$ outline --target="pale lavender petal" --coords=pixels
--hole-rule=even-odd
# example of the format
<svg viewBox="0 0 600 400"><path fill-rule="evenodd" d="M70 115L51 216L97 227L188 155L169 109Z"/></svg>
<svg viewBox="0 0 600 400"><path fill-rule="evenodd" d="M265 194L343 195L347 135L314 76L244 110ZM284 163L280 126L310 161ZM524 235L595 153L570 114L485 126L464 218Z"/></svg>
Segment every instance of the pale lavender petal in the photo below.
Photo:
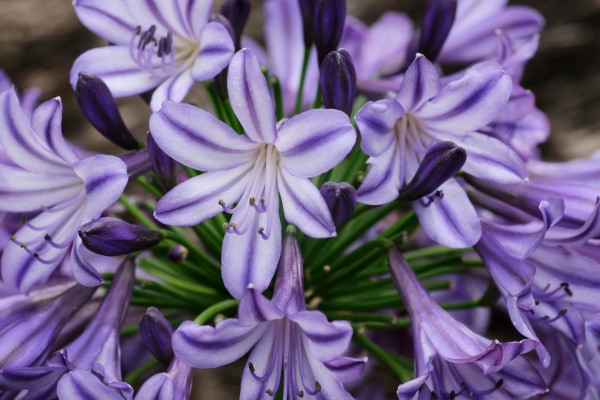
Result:
<svg viewBox="0 0 600 400"><path fill-rule="evenodd" d="M330 372L320 359L314 350L307 346L303 346L303 358L302 362L309 365L309 371L304 371L309 375L306 380L310 382L311 380L318 381L321 388L321 396L326 399L347 400L354 400L353 396L345 389L341 381L335 375Z"/></svg>
<svg viewBox="0 0 600 400"><path fill-rule="evenodd" d="M453 248L465 248L474 245L479 239L481 235L481 226L479 218L474 208L465 192L455 180L451 179L441 186L439 190L443 193L443 198L435 197L432 203L425 207L422 203L423 199L412 203L416 213L423 228L428 237L440 244Z"/></svg>
<svg viewBox="0 0 600 400"><path fill-rule="evenodd" d="M169 31L178 37L188 38L187 39L194 37L187 20L183 18L185 11L181 9L183 5L181 0L172 1L150 0L139 1L133 0L121 0L126 4L135 20L141 25L142 29L147 29L152 25L156 26L157 37L161 37L166 36ZM186 1L183 3L190 3L190 1ZM202 17L200 15L194 17Z"/></svg>
<svg viewBox="0 0 600 400"><path fill-rule="evenodd" d="M511 78L502 70L498 64L491 62L484 62L471 67L458 79L447 83L436 97L423 105L421 109L416 113L423 128L438 132L450 132L454 134L465 134L476 130L488 124L497 116L507 103L511 92L512 82Z"/></svg>
<svg viewBox="0 0 600 400"><path fill-rule="evenodd" d="M267 388L273 390L280 382L283 353L280 348L276 347L278 343L281 344L283 333L275 324L266 324L268 328L257 342L253 349L243 370L240 394L240 399L267 400L272 397L266 393ZM263 377L264 381L256 379L255 376ZM250 368L251 363L254 373Z"/></svg>
<svg viewBox="0 0 600 400"><path fill-rule="evenodd" d="M131 38L135 33L136 23L127 6L126 2L122 0L107 0L103 1L87 0L74 0L73 4L75 12L81 23L87 28L108 42L123 45L128 44Z"/></svg>
<svg viewBox="0 0 600 400"><path fill-rule="evenodd" d="M98 218L105 210L116 202L122 193L128 181L127 168L124 162L117 157L105 155L96 155L79 161L73 165L74 172L84 181L87 202L86 215L90 218Z"/></svg>
<svg viewBox="0 0 600 400"><path fill-rule="evenodd" d="M365 367L366 367L367 357L358 359L347 357L337 357L325 363L326 368L333 374L336 379L343 383L350 383L360 378L363 374Z"/></svg>
<svg viewBox="0 0 600 400"><path fill-rule="evenodd" d="M126 391L117 385L114 386L107 382L105 382L98 376L95 373L81 369L75 369L61 378L57 385L57 394L60 399L103 400L123 400L132 399L133 389L128 384Z"/></svg>
<svg viewBox="0 0 600 400"><path fill-rule="evenodd" d="M230 206L240 198L247 184L248 178L247 174L251 166L244 165L230 170L205 173L196 177L191 178L175 187L159 200L156 206L154 214L157 219L166 224L181 226L195 225L223 211L223 206L219 203L221 199L226 206Z"/></svg>
<svg viewBox="0 0 600 400"><path fill-rule="evenodd" d="M321 361L330 361L336 358L344 355L350 343L353 331L349 323L345 321L337 321L329 322L324 314L318 311L302 311L289 316L289 320L298 324L302 330L303 334L310 344L310 347L315 357Z"/></svg>
<svg viewBox="0 0 600 400"><path fill-rule="evenodd" d="M209 22L214 2L213 0L204 1L206 0L179 0L181 3L180 9L183 15L187 15L188 24L191 28L191 32L193 32L193 36L197 38L201 38L203 27Z"/></svg>
<svg viewBox="0 0 600 400"><path fill-rule="evenodd" d="M310 110L289 119L280 126L275 143L281 157L281 164L293 175L300 178L308 178L319 175L329 170L338 164L351 151L356 139L356 133L347 115L341 111L330 109L326 110Z"/></svg>
<svg viewBox="0 0 600 400"><path fill-rule="evenodd" d="M367 160L369 167L367 174L363 180L357 192L357 198L359 202L371 205L383 205L398 198L400 188L404 185L405 173L403 163L403 152L399 151L397 144L393 142L385 151L376 157L372 157Z"/></svg>
<svg viewBox="0 0 600 400"><path fill-rule="evenodd" d="M298 178L288 172L285 168L280 168L277 179L285 216L287 221L295 225L303 232L310 237L325 238L330 237L335 235L335 226L328 207L319 191L310 180L303 178Z"/></svg>
<svg viewBox="0 0 600 400"><path fill-rule="evenodd" d="M282 319L285 317L285 313L276 306L270 301L265 298L262 294L253 288L248 288L241 297L238 309L239 324L246 326L259 324L259 323Z"/></svg>
<svg viewBox="0 0 600 400"><path fill-rule="evenodd" d="M37 173L27 171L15 166L0 163L0 209L4 211L15 212L27 212L40 210L72 199L83 192L83 186L81 180L76 177L73 173L64 175Z"/></svg>
<svg viewBox="0 0 600 400"><path fill-rule="evenodd" d="M131 58L129 46L108 46L89 50L78 57L73 66L70 73L70 83L75 90L80 71L81 72L88 72L96 75L104 81L111 91L114 97L122 97L140 94L148 91L156 87L167 78L158 71L158 73L152 74L146 70L141 69L139 65Z"/></svg>
<svg viewBox="0 0 600 400"><path fill-rule="evenodd" d="M29 171L43 173L52 173L65 174L70 173L70 166L62 159L49 149L45 147L30 126L30 122L21 109L17 95L13 87L0 95L0 145L4 148L4 152L11 161Z"/></svg>
<svg viewBox="0 0 600 400"><path fill-rule="evenodd" d="M582 245L589 240L600 237L600 198L597 198L595 207L590 215L580 227L576 228L567 228L559 226L555 226L546 234L546 244L577 246Z"/></svg>
<svg viewBox="0 0 600 400"><path fill-rule="evenodd" d="M270 325L267 323L247 326L241 325L237 319L228 319L218 323L215 327L209 326L200 326L193 322L186 321L174 332L172 342L175 355L187 364L195 368L213 368L228 364L244 356L266 332Z"/></svg>
<svg viewBox="0 0 600 400"><path fill-rule="evenodd" d="M215 22L209 22L202 30L201 43L198 56L192 68L192 75L195 81L203 81L214 77L224 69L229 63L234 51L234 44L227 30L221 23Z"/></svg>
<svg viewBox="0 0 600 400"><path fill-rule="evenodd" d="M471 133L467 135L435 135L441 139L450 140L462 147L467 151L467 158L462 170L467 173L476 177L494 182L505 184L518 183L523 183L527 176L527 171L523 160L509 147L498 139L478 133Z"/></svg>
<svg viewBox="0 0 600 400"><path fill-rule="evenodd" d="M63 136L61 124L62 120L62 100L58 97L47 101L40 105L33 113L31 121L31 125L34 132L47 148L59 156L68 164L72 164L80 159L71 146L65 140Z"/></svg>
<svg viewBox="0 0 600 400"><path fill-rule="evenodd" d="M150 130L155 141L162 150L177 161L183 164L202 171L213 171L226 170L250 163L255 155L253 150L257 145L245 137L239 135L228 126L206 111L191 105L166 102L161 110L150 117Z"/></svg>
<svg viewBox="0 0 600 400"><path fill-rule="evenodd" d="M436 96L440 90L440 77L437 69L426 57L421 54L417 54L415 60L411 63L404 76L400 90L395 99L400 103L404 110L410 111L417 109L427 101Z"/></svg>
<svg viewBox="0 0 600 400"><path fill-rule="evenodd" d="M31 118L36 107L39 102L42 93L41 89L36 87L32 88L28 88L21 93L20 104L21 102L21 107L24 113L27 118Z"/></svg>
<svg viewBox="0 0 600 400"><path fill-rule="evenodd" d="M85 253L82 251L84 248L81 239L77 236L74 241L70 256L72 272L74 277L81 285L89 287L95 287L103 283L104 281L99 273L83 255Z"/></svg>
<svg viewBox="0 0 600 400"><path fill-rule="evenodd" d="M250 283L257 291L262 292L268 287L275 272L281 250L281 226L278 203L269 206L267 212L258 214L253 210L247 211L253 214L245 233L240 235L230 232L226 234L223 242L221 263L222 267L222 275L225 287L233 297L240 298ZM270 230L268 239L264 239L258 232L259 227L265 227ZM232 222L238 222L238 212L232 217Z"/></svg>
<svg viewBox="0 0 600 400"><path fill-rule="evenodd" d="M388 99L375 102L367 102L358 112L355 119L361 136L361 149L370 156L374 157L379 155L391 146L391 144L395 137L393 130L398 120L404 116L405 112L401 105L395 99Z"/></svg>
<svg viewBox="0 0 600 400"><path fill-rule="evenodd" d="M168 100L176 102L181 102L189 92L195 82L192 77L192 73L190 69L184 69L183 71L169 78L160 84L159 85L154 92L151 99L150 106L153 111L157 111L160 110L164 102Z"/></svg>
<svg viewBox="0 0 600 400"><path fill-rule="evenodd" d="M172 381L167 373L161 373L154 375L145 381L144 383L136 393L135 400L174 400L174 390Z"/></svg>
<svg viewBox="0 0 600 400"><path fill-rule="evenodd" d="M259 143L264 142L273 143L277 137L275 125L275 113L269 89L267 83L256 58L248 49L243 49L234 55L229 66L228 79L227 85L232 108L244 128L247 135L255 142Z"/></svg>

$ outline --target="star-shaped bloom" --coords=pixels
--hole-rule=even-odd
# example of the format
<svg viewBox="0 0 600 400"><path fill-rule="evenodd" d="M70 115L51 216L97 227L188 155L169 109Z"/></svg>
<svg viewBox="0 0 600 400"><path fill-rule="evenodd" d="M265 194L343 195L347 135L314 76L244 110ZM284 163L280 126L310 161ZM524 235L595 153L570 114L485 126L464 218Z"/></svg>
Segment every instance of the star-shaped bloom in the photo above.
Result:
<svg viewBox="0 0 600 400"><path fill-rule="evenodd" d="M303 286L303 270L300 250L293 233L285 237L273 299L269 301L253 288L248 288L241 299L238 310L238 319L227 319L214 326L200 326L190 321L184 322L174 334L172 340L175 355L195 368L213 368L230 363L242 357L253 348L243 373L240 398L250 400L269 399L276 395L281 385L284 399L328 399L351 400L351 396L342 385L361 377L367 359L356 359L344 356L352 335L352 329L346 321L329 322L321 312L306 310Z"/></svg>
<svg viewBox="0 0 600 400"><path fill-rule="evenodd" d="M128 180L126 164L117 157L102 155L83 156L64 140L61 129L62 105L59 97L40 104L29 121L21 108L16 93L11 89L0 96L0 145L5 149L7 160L0 161L0 210L15 213L40 213L29 222L24 218L24 225L11 237L11 241L2 254L2 277L5 282L27 293L35 284L45 283L70 251L74 277L83 285L94 286L102 282L100 275L79 253L81 242L77 235L77 228L82 224L97 217L119 198Z"/></svg>
<svg viewBox="0 0 600 400"><path fill-rule="evenodd" d="M437 141L452 141L466 150L468 156L462 171L477 177L500 183L522 182L526 176L525 166L517 154L501 141L474 131L490 123L505 106L511 91L511 79L497 64L490 62L477 64L463 72L458 78L442 85L437 68L422 55L418 55L407 70L396 98L367 103L357 114L356 121L361 134L361 148L369 157L370 168L358 192L358 202L375 205L384 204L395 199L415 174L427 151ZM481 236L481 229L476 212L463 190L455 179L450 179L439 188L436 194L413 202L414 208L425 231L430 238L449 247L467 247L473 245Z"/></svg>
<svg viewBox="0 0 600 400"><path fill-rule="evenodd" d="M215 76L227 66L234 49L233 41L226 28L219 22L210 22L213 0L197 0L169 1L147 0L142 1L120 0L99 1L95 0L75 0L74 8L81 22L89 29L113 45L87 51L76 60L71 71L71 84L75 88L80 72L90 72L104 80L115 97L139 94L157 88L152 97L151 108L157 111L165 100L181 101L195 82L209 79Z"/></svg>
<svg viewBox="0 0 600 400"><path fill-rule="evenodd" d="M223 211L233 214L223 243L222 258L222 273L225 286L234 297L241 297L248 284L252 283L259 292L267 287L274 273L280 253L281 235L281 224L279 216L279 196L281 196L285 218L309 236L318 238L335 236L335 227L329 210L319 191L308 179L333 168L348 154L355 142L355 132L346 114L337 110L311 110L295 116L276 125L274 110L266 80L254 55L248 50L242 50L234 56L229 67L228 84L229 96L233 108L246 133L242 136L207 112L193 106L166 102L160 112L153 114L150 121L150 129L157 144L170 156L182 164L207 172L182 183L166 194L157 204L155 214L158 221L173 225L195 225Z"/></svg>

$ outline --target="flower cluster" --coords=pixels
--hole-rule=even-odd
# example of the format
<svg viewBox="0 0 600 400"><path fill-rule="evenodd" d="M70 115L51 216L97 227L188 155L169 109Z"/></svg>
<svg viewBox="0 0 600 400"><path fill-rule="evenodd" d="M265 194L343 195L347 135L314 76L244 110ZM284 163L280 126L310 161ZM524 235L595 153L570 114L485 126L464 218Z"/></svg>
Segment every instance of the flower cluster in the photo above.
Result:
<svg viewBox="0 0 600 400"><path fill-rule="evenodd" d="M498 0L428 0L417 22L401 12L385 12L371 27L348 15L345 0L264 0L264 47L243 33L252 8L249 0L225 0L217 13L212 0L75 0L72 5L81 23L109 44L86 52L75 59L69 77L82 113L93 127L127 153L119 155L95 154L71 144L63 137L61 98L40 102L36 88L20 93L0 70L0 399L191 399L194 373L244 359L239 399L351 399L355 398L444 399L592 399L600 397L600 158L557 163L543 161L537 146L548 138L550 125L521 81L527 63L535 54L544 19L534 10ZM142 94L152 112L145 137L134 136L122 119L115 98Z"/></svg>

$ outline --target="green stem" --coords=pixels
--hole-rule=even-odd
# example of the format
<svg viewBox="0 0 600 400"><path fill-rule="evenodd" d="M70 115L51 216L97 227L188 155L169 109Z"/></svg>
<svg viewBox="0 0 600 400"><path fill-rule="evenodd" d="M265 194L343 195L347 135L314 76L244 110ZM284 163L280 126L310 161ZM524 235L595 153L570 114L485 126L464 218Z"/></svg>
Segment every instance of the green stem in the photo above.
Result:
<svg viewBox="0 0 600 400"><path fill-rule="evenodd" d="M275 76L269 76L269 82L273 89L274 94L275 106L276 116L276 120L279 121L284 117L282 93L281 85L279 79Z"/></svg>
<svg viewBox="0 0 600 400"><path fill-rule="evenodd" d="M310 58L310 53L311 47L307 46L304 51L303 62L301 76L295 103L294 114L299 114L302 108L302 104L304 88L305 81L309 58Z"/></svg>
<svg viewBox="0 0 600 400"><path fill-rule="evenodd" d="M124 381L129 383L133 385L148 371L154 367L158 365L158 361L153 358L146 362L139 367L132 371L127 375L125 376Z"/></svg>
<svg viewBox="0 0 600 400"><path fill-rule="evenodd" d="M163 197L164 193L149 182L144 176L139 176L141 177L136 178L136 183L138 184L145 189L150 193L156 197L158 198Z"/></svg>
<svg viewBox="0 0 600 400"><path fill-rule="evenodd" d="M225 113L223 104L212 82L207 82L205 85L211 103L214 111L217 117L222 121L228 123Z"/></svg>
<svg viewBox="0 0 600 400"><path fill-rule="evenodd" d="M401 383L412 379L412 371L407 370L399 361L399 360L384 349L372 341L364 335L357 333L353 334L353 341L358 345L372 354L379 361L385 366L391 370Z"/></svg>
<svg viewBox="0 0 600 400"><path fill-rule="evenodd" d="M152 229L159 229L158 225L151 220L139 207L130 201L125 195L120 195L119 201L132 216L138 221L144 225Z"/></svg>
<svg viewBox="0 0 600 400"><path fill-rule="evenodd" d="M217 270L220 270L220 264L215 260L203 252L199 250L197 246L192 243L185 235L173 228L176 231L162 230L163 236L164 238L172 240L186 247L189 251L191 256L195 258L199 261L208 265Z"/></svg>
<svg viewBox="0 0 600 400"><path fill-rule="evenodd" d="M220 302L209 307L197 316L194 320L198 325L203 325L215 316L221 312L228 309L235 307L239 304L239 300L233 299L229 299Z"/></svg>

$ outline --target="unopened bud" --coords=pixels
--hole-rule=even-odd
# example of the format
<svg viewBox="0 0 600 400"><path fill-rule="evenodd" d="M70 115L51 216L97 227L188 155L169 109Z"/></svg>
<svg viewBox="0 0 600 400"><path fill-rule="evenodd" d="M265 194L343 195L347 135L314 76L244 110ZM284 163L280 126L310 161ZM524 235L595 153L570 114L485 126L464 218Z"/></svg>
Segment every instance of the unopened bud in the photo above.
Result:
<svg viewBox="0 0 600 400"><path fill-rule="evenodd" d="M356 189L351 185L345 182L338 183L334 182L326 182L320 187L320 192L326 203L330 211L336 227L339 227L347 221L352 215L355 209L357 196L356 193Z"/></svg>
<svg viewBox="0 0 600 400"><path fill-rule="evenodd" d="M430 0L427 6L424 14L416 52L420 53L426 56L430 61L434 62L437 58L453 25L455 19L457 6L457 0Z"/></svg>
<svg viewBox="0 0 600 400"><path fill-rule="evenodd" d="M154 355L156 359L164 365L169 365L173 357L173 350L171 344L171 339L174 329L170 323L158 309L154 307L150 307L146 311L141 320L139 325L141 338L148 350Z"/></svg>
<svg viewBox="0 0 600 400"><path fill-rule="evenodd" d="M106 256L114 256L125 255L137 251L153 247L162 241L162 236L161 232L141 226L130 224L115 218L107 217L103 217L87 223L79 227L78 233L82 241L86 248L95 253Z"/></svg>
<svg viewBox="0 0 600 400"><path fill-rule="evenodd" d="M321 66L320 79L320 85L325 107L330 108L337 109L344 112L350 116L352 110L356 92L356 72L350 55L345 49L340 49L329 53L325 58Z"/></svg>
<svg viewBox="0 0 600 400"><path fill-rule="evenodd" d="M244 28L248 20L251 8L251 4L249 0L226 0L223 4L220 11L222 15L228 19L231 25L234 35L233 37L235 45L235 50L237 51L241 49L241 39Z"/></svg>
<svg viewBox="0 0 600 400"><path fill-rule="evenodd" d="M338 48L339 43L343 32L346 14L346 5L345 0L319 0L319 5L314 9L316 10L313 21L313 30L312 32L313 40L317 49L319 66L321 64L328 53Z"/></svg>
<svg viewBox="0 0 600 400"><path fill-rule="evenodd" d="M187 257L189 253L189 250L185 247L181 245L176 245L172 247L167 251L167 258L172 261L175 262L181 262L188 258Z"/></svg>
<svg viewBox="0 0 600 400"><path fill-rule="evenodd" d="M163 187L163 189L167 191L173 188L176 184L176 175L177 165L176 161L163 152L153 139L151 133L149 133L147 139L147 150L150 161Z"/></svg>

